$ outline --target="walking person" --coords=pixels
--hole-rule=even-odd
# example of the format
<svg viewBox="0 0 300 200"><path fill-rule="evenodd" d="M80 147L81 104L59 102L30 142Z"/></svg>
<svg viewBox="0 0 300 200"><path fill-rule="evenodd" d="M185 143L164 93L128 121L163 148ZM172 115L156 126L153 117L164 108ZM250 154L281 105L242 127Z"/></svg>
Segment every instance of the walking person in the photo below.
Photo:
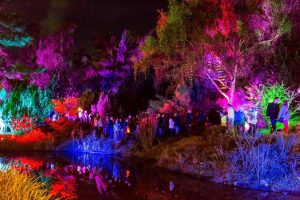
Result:
<svg viewBox="0 0 300 200"><path fill-rule="evenodd" d="M275 97L273 102L268 104L267 111L266 113L271 123L271 133L273 133L275 131L276 134L276 125L279 112L279 98L277 97Z"/></svg>
<svg viewBox="0 0 300 200"><path fill-rule="evenodd" d="M288 101L285 100L282 105L279 112L278 117L278 122L279 122L283 123L284 127L284 131L286 135L288 135L289 125L290 113L288 107Z"/></svg>

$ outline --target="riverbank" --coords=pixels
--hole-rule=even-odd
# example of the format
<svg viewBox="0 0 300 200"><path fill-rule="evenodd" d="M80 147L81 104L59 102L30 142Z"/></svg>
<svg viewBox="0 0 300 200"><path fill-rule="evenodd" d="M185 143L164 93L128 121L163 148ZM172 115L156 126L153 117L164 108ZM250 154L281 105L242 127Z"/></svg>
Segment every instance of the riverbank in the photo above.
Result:
<svg viewBox="0 0 300 200"><path fill-rule="evenodd" d="M300 195L300 175L299 168L300 158L299 130L288 136L278 135L265 136L263 135L254 137L246 136L234 136L226 134L224 128L220 126L209 127L204 136L194 136L186 138L180 138L177 140L167 140L160 142L147 152L139 152L135 154L140 157L155 160L158 166L174 171L186 174L199 178L206 178L213 182L238 187L249 188L259 190L273 191L286 193L287 192L295 193Z"/></svg>
<svg viewBox="0 0 300 200"><path fill-rule="evenodd" d="M81 129L86 132L79 137L70 138L72 130L64 132L46 132L41 129L36 129L22 136L2 136L0 139L0 151L6 152L17 151L21 152L44 151L56 151L76 153L76 152L119 155L131 157L138 157L147 160L152 160L158 166L173 171L189 175L198 178L204 178L213 182L232 186L262 190L282 192L291 192L300 194L300 181L299 162L300 152L299 137L300 131L295 129L293 133L288 136L276 135L267 136L262 135L254 137L246 135L232 135L227 134L224 126L212 126L207 128L204 135L187 137L181 136L157 139L149 137L149 141L140 138L141 135L126 137L120 141L116 141L103 137L96 136L95 132L88 129Z"/></svg>

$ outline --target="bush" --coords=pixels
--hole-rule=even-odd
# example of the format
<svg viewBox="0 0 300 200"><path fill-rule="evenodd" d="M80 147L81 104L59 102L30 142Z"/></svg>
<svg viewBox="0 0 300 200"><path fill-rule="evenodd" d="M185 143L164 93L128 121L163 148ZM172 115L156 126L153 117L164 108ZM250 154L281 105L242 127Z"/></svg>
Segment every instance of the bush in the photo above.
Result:
<svg viewBox="0 0 300 200"><path fill-rule="evenodd" d="M57 146L57 150L67 151L84 152L100 152L109 154L114 153L113 144L111 140L104 138L103 137L99 138L93 135L89 135L89 136L77 139L71 140L68 141L58 147Z"/></svg>
<svg viewBox="0 0 300 200"><path fill-rule="evenodd" d="M143 151L148 151L152 148L155 137L155 119L154 117L150 117L148 118L142 119L139 125L140 126L139 129L137 136L137 137L139 144Z"/></svg>

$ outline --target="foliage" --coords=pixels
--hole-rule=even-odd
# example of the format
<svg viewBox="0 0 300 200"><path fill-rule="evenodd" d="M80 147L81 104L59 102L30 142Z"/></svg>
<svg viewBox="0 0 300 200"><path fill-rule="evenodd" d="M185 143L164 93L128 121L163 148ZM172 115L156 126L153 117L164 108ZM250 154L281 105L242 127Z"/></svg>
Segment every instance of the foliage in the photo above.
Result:
<svg viewBox="0 0 300 200"><path fill-rule="evenodd" d="M99 97L99 99L96 105L92 105L91 108L92 112L98 113L100 116L104 117L106 113L107 113L110 108L110 105L109 96L103 92L102 92Z"/></svg>
<svg viewBox="0 0 300 200"><path fill-rule="evenodd" d="M188 7L182 2L175 0L169 0L169 5L168 12L167 14L161 11L159 19L156 27L159 45L161 51L166 53L170 53L179 47L184 45L187 39L187 32L186 23L188 11Z"/></svg>
<svg viewBox="0 0 300 200"><path fill-rule="evenodd" d="M24 173L19 172L15 170L10 170L6 171L1 171L0 174L0 186L1 190L0 199L5 199L26 200L48 200L53 199L51 195L49 195L47 190L44 189L45 186L36 179L29 175Z"/></svg>
<svg viewBox="0 0 300 200"><path fill-rule="evenodd" d="M5 116L7 116L18 119L26 115L30 118L36 117L38 121L43 121L48 115L52 107L50 100L52 93L49 89L46 90L38 89L34 86L29 86L25 87L25 86L20 84L14 87L12 92L9 96L6 101L3 102L3 112Z"/></svg>
<svg viewBox="0 0 300 200"><path fill-rule="evenodd" d="M68 54L69 49L72 47L73 43L72 36L70 35L74 32L74 27L68 27L64 29L66 30L62 30L47 37L42 40L39 41L39 47L36 53L37 53L37 63L39 66L44 67L51 72L55 72L56 73L66 67L66 57Z"/></svg>
<svg viewBox="0 0 300 200"><path fill-rule="evenodd" d="M176 88L175 93L171 99L168 99L161 96L156 96L157 100L150 100L148 108L148 111L152 113L160 112L165 113L172 113L180 111L180 110L189 109L193 106L195 106L193 100L195 101L195 105L199 103L199 99L203 104L205 102L198 98L200 97L195 97L192 100L193 86L185 84L178 84Z"/></svg>
<svg viewBox="0 0 300 200"><path fill-rule="evenodd" d="M26 86L20 84L14 87L12 92L8 95L3 95L7 92L2 88L2 100L0 103L1 104L0 111L2 118L7 121L11 128L17 128L16 132L17 131L21 133L26 130L30 130L38 122L43 122L44 120L49 114L52 107L51 101L52 93L50 89L43 90L35 87L37 86L30 86L24 87ZM17 124L22 126L16 127Z"/></svg>
<svg viewBox="0 0 300 200"><path fill-rule="evenodd" d="M99 74L102 80L102 91L105 91L110 93L115 94L118 92L119 87L121 87L125 80L129 78L132 74L132 68L133 68L131 60L132 53L129 45L130 45L129 35L128 31L125 30L122 34L121 40L120 41L118 47L116 47L116 52L112 53L108 57L102 58L101 59L99 63L100 65L100 69L98 70L98 74Z"/></svg>
<svg viewBox="0 0 300 200"><path fill-rule="evenodd" d="M14 131L15 132L20 134L21 133L32 130L35 126L36 128L36 122L35 118L30 118L25 115L21 118L15 119L12 120L12 127Z"/></svg>
<svg viewBox="0 0 300 200"><path fill-rule="evenodd" d="M88 110L90 107L93 101L94 101L95 95L91 90L85 90L87 91L83 92L82 96L80 97L79 106L84 110Z"/></svg>
<svg viewBox="0 0 300 200"><path fill-rule="evenodd" d="M68 98L60 99L54 99L52 100L54 111L59 114L63 116L65 116L76 117L78 112L78 109L77 111L79 104L79 98L73 97L66 97Z"/></svg>

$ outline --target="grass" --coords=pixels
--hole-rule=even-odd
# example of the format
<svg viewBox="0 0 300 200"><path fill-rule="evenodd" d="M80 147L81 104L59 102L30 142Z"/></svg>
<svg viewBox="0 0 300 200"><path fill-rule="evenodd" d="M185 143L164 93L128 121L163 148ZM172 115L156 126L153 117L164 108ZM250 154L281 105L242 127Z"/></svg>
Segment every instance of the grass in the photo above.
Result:
<svg viewBox="0 0 300 200"><path fill-rule="evenodd" d="M298 115L289 120L289 127L290 129L294 129L296 127L300 125L300 115ZM264 129L260 129L259 132L265 135L269 135L271 130L270 128L262 128ZM276 125L276 129L278 130L282 130L284 127L282 123L277 123Z"/></svg>
<svg viewBox="0 0 300 200"><path fill-rule="evenodd" d="M286 190L290 190L299 189L300 185L300 181L296 177L300 174L297 171L297 156L293 148L299 143L299 136L292 134L288 136L273 134L269 136L259 135L261 136L250 137L245 134L242 135L238 135L234 138L236 145L235 150L227 153L227 167L226 171L228 179L235 182L236 181L241 184L248 185L248 187L252 187L253 185L258 188L263 187L268 187Z"/></svg>
<svg viewBox="0 0 300 200"><path fill-rule="evenodd" d="M207 177L215 182L244 187L258 189L265 189L279 191L300 191L300 185L299 172L297 168L297 157L300 153L295 149L299 148L299 136L295 130L291 130L291 134L287 136L283 134L263 135L259 134L254 137L247 134L241 135L239 134L235 135L227 134L225 128L221 126L212 126L206 129L205 136L194 136L186 138L169 138L153 146L150 150L140 154L138 156L155 160L158 165L173 171L189 174L193 176L202 178Z"/></svg>
<svg viewBox="0 0 300 200"><path fill-rule="evenodd" d="M6 171L1 171L0 174L0 199L27 200L48 200L53 199L52 197L45 188L45 185L37 180L37 179L27 174L19 172L15 170L8 170Z"/></svg>

